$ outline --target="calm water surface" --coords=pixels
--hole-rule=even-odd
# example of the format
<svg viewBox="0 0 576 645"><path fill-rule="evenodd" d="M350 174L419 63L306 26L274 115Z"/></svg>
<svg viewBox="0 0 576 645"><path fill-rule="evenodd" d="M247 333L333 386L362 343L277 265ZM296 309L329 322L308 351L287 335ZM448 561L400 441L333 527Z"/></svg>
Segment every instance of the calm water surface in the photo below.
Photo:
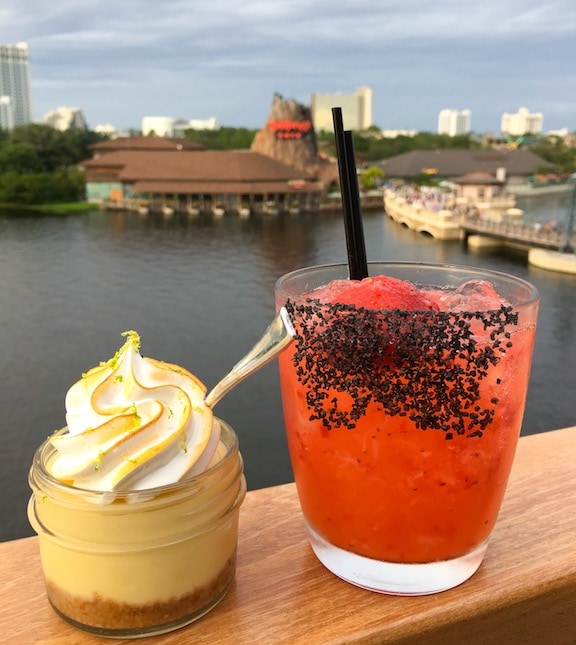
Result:
<svg viewBox="0 0 576 645"><path fill-rule="evenodd" d="M215 384L256 341L273 316L273 284L286 271L312 264L345 261L346 255L342 223L338 214L216 219L119 214L95 213L62 217L0 217L0 364L1 370L0 541L33 534L26 520L27 474L35 448L54 430L64 425L64 394L86 369L111 356L122 343L121 331L135 328L142 336L142 354L180 364L194 371L209 387ZM438 242L399 227L380 212L364 214L368 259L447 262L499 269L526 278L540 287L542 301L533 370L523 433L535 433L575 424L574 392L576 356L576 277L547 272L526 265L526 254L467 250L458 242ZM231 423L239 435L250 489L259 488L292 480L284 434L275 362L240 385L218 404L217 413ZM558 195L527 204L534 219L564 218L567 198Z"/></svg>

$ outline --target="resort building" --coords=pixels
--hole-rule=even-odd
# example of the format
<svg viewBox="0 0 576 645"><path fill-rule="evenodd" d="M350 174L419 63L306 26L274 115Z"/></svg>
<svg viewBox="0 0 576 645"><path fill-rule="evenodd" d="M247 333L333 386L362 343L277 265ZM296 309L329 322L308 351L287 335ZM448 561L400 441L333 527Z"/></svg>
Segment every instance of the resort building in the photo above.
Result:
<svg viewBox="0 0 576 645"><path fill-rule="evenodd" d="M43 118L42 122L47 125L51 126L57 130L64 131L71 129L87 129L87 124L81 109L73 107L61 107L56 110L47 113Z"/></svg>
<svg viewBox="0 0 576 645"><path fill-rule="evenodd" d="M219 151L207 150L201 145L189 139L153 137L127 137L102 142L92 146L93 158L83 163L86 174L87 200L116 208L180 211L189 213L212 212L263 213L277 211L318 210L324 186L313 175L286 165L259 153L246 151Z"/></svg>
<svg viewBox="0 0 576 645"><path fill-rule="evenodd" d="M466 134L471 131L471 115L470 110L464 110L460 111L448 109L444 109L440 111L438 118L438 134L442 135L455 136Z"/></svg>
<svg viewBox="0 0 576 645"><path fill-rule="evenodd" d="M346 129L357 131L367 129L373 125L373 91L367 87L360 87L355 94L312 94L311 101L311 111L313 124L316 131L333 131L332 107L341 107L344 125Z"/></svg>
<svg viewBox="0 0 576 645"><path fill-rule="evenodd" d="M28 44L20 42L15 45L0 45L0 128L9 129L21 125L26 125L32 122L29 57Z"/></svg>
<svg viewBox="0 0 576 645"><path fill-rule="evenodd" d="M219 124L215 116L204 120L198 119L186 120L163 116L147 116L142 119L142 133L145 137L151 134L155 136L166 137L182 137L187 129L199 130L218 130Z"/></svg>
<svg viewBox="0 0 576 645"><path fill-rule="evenodd" d="M501 124L502 133L514 136L518 136L528 134L533 134L538 135L542 133L543 125L543 117L542 113L530 113L526 107L521 107L516 114L505 113L502 115Z"/></svg>
<svg viewBox="0 0 576 645"><path fill-rule="evenodd" d="M407 129L387 129L381 131L381 137L386 138L394 139L400 137L409 137L411 138L417 135L417 130Z"/></svg>
<svg viewBox="0 0 576 645"><path fill-rule="evenodd" d="M109 123L105 124L99 124L94 127L94 131L99 134L103 135L110 138L116 138L121 135L115 125Z"/></svg>

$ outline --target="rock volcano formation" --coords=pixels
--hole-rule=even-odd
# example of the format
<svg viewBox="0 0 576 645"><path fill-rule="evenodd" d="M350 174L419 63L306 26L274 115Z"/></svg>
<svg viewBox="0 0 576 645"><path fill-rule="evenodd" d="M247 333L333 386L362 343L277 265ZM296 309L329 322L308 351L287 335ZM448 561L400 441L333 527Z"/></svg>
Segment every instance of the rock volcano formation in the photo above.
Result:
<svg viewBox="0 0 576 645"><path fill-rule="evenodd" d="M251 150L265 155L301 171L311 173L319 180L327 184L338 177L338 170L336 160L329 160L318 155L316 136L309 107L303 105L292 99L285 99L280 94L275 93L266 125L257 133L251 146Z"/></svg>

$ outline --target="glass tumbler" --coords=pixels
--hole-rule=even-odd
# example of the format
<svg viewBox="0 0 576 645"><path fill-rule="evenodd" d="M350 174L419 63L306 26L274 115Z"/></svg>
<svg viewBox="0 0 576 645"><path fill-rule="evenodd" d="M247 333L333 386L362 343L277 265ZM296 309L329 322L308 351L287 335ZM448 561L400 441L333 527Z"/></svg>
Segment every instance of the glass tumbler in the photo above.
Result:
<svg viewBox="0 0 576 645"><path fill-rule="evenodd" d="M287 306L297 332L296 340L279 358L281 389L286 433L295 480L311 546L323 565L348 582L374 591L402 595L427 594L449 589L468 579L481 564L504 495L522 422L529 379L539 300L537 290L524 280L501 273L457 266L405 263L369 263L369 276L385 275L410 282L440 301L439 310L404 310L401 306L385 310L339 303L320 289L335 280L347 280L347 265L329 265L299 269L280 278L275 286L276 307ZM492 286L502 299L494 299Z"/></svg>

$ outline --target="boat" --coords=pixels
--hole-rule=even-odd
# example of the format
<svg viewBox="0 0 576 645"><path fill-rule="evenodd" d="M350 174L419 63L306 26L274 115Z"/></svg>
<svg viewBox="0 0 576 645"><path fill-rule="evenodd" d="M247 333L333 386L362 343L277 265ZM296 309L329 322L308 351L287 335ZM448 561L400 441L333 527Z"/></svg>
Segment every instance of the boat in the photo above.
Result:
<svg viewBox="0 0 576 645"><path fill-rule="evenodd" d="M277 215L279 212L279 208L275 201L271 200L269 200L264 203L263 208L263 213L271 215Z"/></svg>
<svg viewBox="0 0 576 645"><path fill-rule="evenodd" d="M299 201L294 200L289 204L288 209L288 213L292 215L298 215L300 212L300 206L298 202Z"/></svg>
<svg viewBox="0 0 576 645"><path fill-rule="evenodd" d="M240 206L238 209L238 213L241 218L246 218L250 216L251 210L249 206Z"/></svg>
<svg viewBox="0 0 576 645"><path fill-rule="evenodd" d="M215 204L211 209L214 216L219 218L220 217L224 216L225 212L225 209L223 205L219 204Z"/></svg>
<svg viewBox="0 0 576 645"><path fill-rule="evenodd" d="M196 201L192 201L190 196L188 196L186 202L186 213L189 215L194 216L199 215L200 211L199 205Z"/></svg>

